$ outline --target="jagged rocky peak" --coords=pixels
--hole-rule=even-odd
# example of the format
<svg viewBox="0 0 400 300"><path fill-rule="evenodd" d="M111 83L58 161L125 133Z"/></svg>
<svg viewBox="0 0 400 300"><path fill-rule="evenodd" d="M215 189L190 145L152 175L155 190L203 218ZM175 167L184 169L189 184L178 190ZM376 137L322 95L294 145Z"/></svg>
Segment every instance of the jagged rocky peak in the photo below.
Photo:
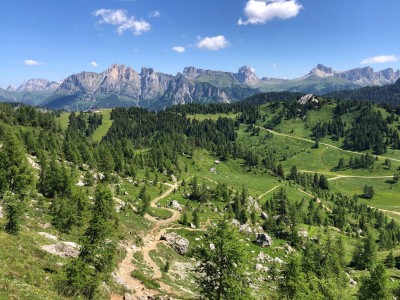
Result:
<svg viewBox="0 0 400 300"><path fill-rule="evenodd" d="M196 78L205 72L206 71L202 69L198 69L195 67L191 66L189 67L185 67L182 74L189 78L194 79Z"/></svg>
<svg viewBox="0 0 400 300"><path fill-rule="evenodd" d="M147 68L143 67L141 70L141 91L142 89L141 98L143 100L150 100L155 98L160 97L164 94L168 87L169 83L173 78L174 76L156 72L153 68Z"/></svg>
<svg viewBox="0 0 400 300"><path fill-rule="evenodd" d="M335 73L331 67L328 67L322 64L318 64L317 66L310 71L309 75L313 75L324 78L324 77L328 77L336 75L335 74Z"/></svg>
<svg viewBox="0 0 400 300"><path fill-rule="evenodd" d="M45 79L31 79L26 81L22 84L22 85L18 87L17 92L27 92L46 91L55 91L60 85L60 83L53 81L49 81Z"/></svg>
<svg viewBox="0 0 400 300"><path fill-rule="evenodd" d="M16 91L16 87L11 85L9 85L6 89L7 92L15 92Z"/></svg>
<svg viewBox="0 0 400 300"><path fill-rule="evenodd" d="M130 67L123 64L121 65L117 64L113 64L103 73L106 78L107 76L107 80L110 81L116 82L117 81L131 81L136 79L137 80L139 76L139 74Z"/></svg>
<svg viewBox="0 0 400 300"><path fill-rule="evenodd" d="M400 77L395 83L395 84L400 86Z"/></svg>
<svg viewBox="0 0 400 300"><path fill-rule="evenodd" d="M247 84L254 84L258 82L259 80L256 74L254 69L248 66L243 66L239 68L238 72L235 77L240 83Z"/></svg>

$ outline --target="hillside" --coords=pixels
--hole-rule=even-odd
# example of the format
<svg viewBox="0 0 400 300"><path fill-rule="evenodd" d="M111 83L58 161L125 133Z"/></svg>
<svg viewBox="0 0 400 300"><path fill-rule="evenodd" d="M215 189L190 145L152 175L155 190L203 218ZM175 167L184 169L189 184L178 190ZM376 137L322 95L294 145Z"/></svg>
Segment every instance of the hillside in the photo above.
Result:
<svg viewBox="0 0 400 300"><path fill-rule="evenodd" d="M394 84L388 85L380 87L366 87L358 90L346 91L338 91L329 93L324 96L329 97L336 99L351 100L364 100L371 101L377 103L381 103L393 105L398 106L400 102L400 79Z"/></svg>
<svg viewBox="0 0 400 300"><path fill-rule="evenodd" d="M400 243L400 186L398 180L400 169L399 110L359 101L341 101L318 97L302 98L301 94L280 92L259 94L233 104L177 105L156 113L135 107L58 115L28 106L13 107L0 103L0 240L0 299L152 299L146 297L165 295L178 299L194 299L205 285L204 279L217 273L199 269L203 266L214 268L215 251L226 247L228 253L236 253L234 260L228 258L222 272L233 271L240 280L230 287L228 279L226 292L242 293L249 299L281 298L324 299L354 299L366 282L363 278L384 269L379 279L386 292L398 296Z"/></svg>

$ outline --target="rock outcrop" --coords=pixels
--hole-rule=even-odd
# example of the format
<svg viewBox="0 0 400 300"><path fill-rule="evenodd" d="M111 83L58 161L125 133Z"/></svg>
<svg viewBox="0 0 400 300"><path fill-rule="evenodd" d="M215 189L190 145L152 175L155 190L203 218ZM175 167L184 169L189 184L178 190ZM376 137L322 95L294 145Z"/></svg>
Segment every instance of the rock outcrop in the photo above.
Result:
<svg viewBox="0 0 400 300"><path fill-rule="evenodd" d="M59 243L49 245L45 245L41 247L41 249L51 254L53 254L62 257L77 258L79 255L79 245L73 242L57 242Z"/></svg>
<svg viewBox="0 0 400 300"><path fill-rule="evenodd" d="M168 245L180 254L185 255L188 251L189 245L189 241L176 233L172 232L171 233L167 233L161 236L160 240L165 240Z"/></svg>
<svg viewBox="0 0 400 300"><path fill-rule="evenodd" d="M273 241L271 237L268 234L264 233L259 233L256 238L255 243L260 246L263 247L270 247L272 245Z"/></svg>

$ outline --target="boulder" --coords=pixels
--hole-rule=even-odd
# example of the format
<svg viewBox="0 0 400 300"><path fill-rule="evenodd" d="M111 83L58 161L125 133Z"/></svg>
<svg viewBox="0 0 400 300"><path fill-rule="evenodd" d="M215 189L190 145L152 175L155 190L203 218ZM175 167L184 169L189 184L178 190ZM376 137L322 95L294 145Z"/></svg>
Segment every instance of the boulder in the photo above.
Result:
<svg viewBox="0 0 400 300"><path fill-rule="evenodd" d="M260 252L257 257L257 260L263 263L266 262L271 262L272 260L272 258L267 254L262 253L264 252Z"/></svg>
<svg viewBox="0 0 400 300"><path fill-rule="evenodd" d="M244 224L239 227L239 231L243 231L245 232L252 233L253 231L251 227L247 224Z"/></svg>
<svg viewBox="0 0 400 300"><path fill-rule="evenodd" d="M3 209L1 205L0 208L0 218L3 218Z"/></svg>
<svg viewBox="0 0 400 300"><path fill-rule="evenodd" d="M278 257L276 257L272 260L275 262L280 264L284 264L284 261Z"/></svg>
<svg viewBox="0 0 400 300"><path fill-rule="evenodd" d="M44 237L52 240L56 241L59 239L54 235L50 234L46 232L38 232L38 234Z"/></svg>
<svg viewBox="0 0 400 300"><path fill-rule="evenodd" d="M261 218L265 220L269 219L268 218L268 214L264 212L261 212L260 215Z"/></svg>
<svg viewBox="0 0 400 300"><path fill-rule="evenodd" d="M239 227L240 227L240 222L236 219L232 219L232 222L231 223L236 226Z"/></svg>
<svg viewBox="0 0 400 300"><path fill-rule="evenodd" d="M79 255L79 245L73 242L60 242L55 244L49 245L45 245L41 247L41 249L49 253L62 257L77 258Z"/></svg>
<svg viewBox="0 0 400 300"><path fill-rule="evenodd" d="M298 232L297 231L299 237L302 238L306 239L308 238L308 234L307 230L303 229L299 229Z"/></svg>
<svg viewBox="0 0 400 300"><path fill-rule="evenodd" d="M182 207L178 201L176 200L174 200L170 202L170 206L174 209L179 210L177 211L182 211Z"/></svg>
<svg viewBox="0 0 400 300"><path fill-rule="evenodd" d="M263 247L268 247L272 245L272 239L268 234L264 233L259 233L257 235L255 243L260 246Z"/></svg>
<svg viewBox="0 0 400 300"><path fill-rule="evenodd" d="M126 300L134 300L133 296L131 294L127 293L125 293L123 299Z"/></svg>
<svg viewBox="0 0 400 300"><path fill-rule="evenodd" d="M172 232L171 233L167 233L161 236L160 240L165 240L168 245L180 254L185 254L188 252L189 242L189 241L176 233Z"/></svg>
<svg viewBox="0 0 400 300"><path fill-rule="evenodd" d="M111 275L114 281L118 284L122 286L127 290L130 290L130 288L126 282L119 276L114 272L112 272Z"/></svg>
<svg viewBox="0 0 400 300"><path fill-rule="evenodd" d="M285 244L283 248L284 248L285 253L288 254L292 253L296 250L288 244Z"/></svg>

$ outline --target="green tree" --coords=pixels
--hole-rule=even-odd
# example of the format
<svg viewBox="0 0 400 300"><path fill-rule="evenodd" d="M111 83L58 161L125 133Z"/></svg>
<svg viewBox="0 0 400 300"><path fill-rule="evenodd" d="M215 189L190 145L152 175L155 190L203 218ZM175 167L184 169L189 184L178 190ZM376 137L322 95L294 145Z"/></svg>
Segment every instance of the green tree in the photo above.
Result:
<svg viewBox="0 0 400 300"><path fill-rule="evenodd" d="M375 236L370 228L367 228L365 238L360 242L356 246L355 250L353 254L353 262L355 266L359 269L370 269L375 263L377 259L377 245L375 240Z"/></svg>
<svg viewBox="0 0 400 300"><path fill-rule="evenodd" d="M18 199L16 195L15 195L10 192L6 192L4 196L5 210L6 220L7 222L5 226L5 231L11 234L17 235L19 231L21 223L21 218L23 211L24 206L22 201Z"/></svg>
<svg viewBox="0 0 400 300"><path fill-rule="evenodd" d="M196 282L199 287L199 294L205 299L214 299L219 300L224 299L228 300L232 299L243 300L252 299L250 292L248 277L249 278L248 272L249 260L246 249L240 239L237 229L226 220L222 220L218 222L217 226L208 228L208 235L203 244L194 250L194 257L200 262L196 268Z"/></svg>
<svg viewBox="0 0 400 300"><path fill-rule="evenodd" d="M390 251L388 255L385 260L385 265L389 268L394 268L396 263L395 257L393 253L393 251Z"/></svg>
<svg viewBox="0 0 400 300"><path fill-rule="evenodd" d="M281 164L280 163L277 167L277 169L276 173L280 178L284 179L284 170Z"/></svg>
<svg viewBox="0 0 400 300"><path fill-rule="evenodd" d="M278 291L279 299L297 300L298 299L308 299L309 289L303 272L301 266L301 261L299 256L295 254L295 255L290 256L289 260L284 269L282 273L282 278L278 286Z"/></svg>
<svg viewBox="0 0 400 300"><path fill-rule="evenodd" d="M322 174L319 179L319 188L323 189L324 190L330 189L329 188L329 186L327 178Z"/></svg>
<svg viewBox="0 0 400 300"><path fill-rule="evenodd" d="M192 221L195 226L197 227L195 228L199 228L199 223L198 208L195 208L192 214Z"/></svg>
<svg viewBox="0 0 400 300"><path fill-rule="evenodd" d="M0 143L1 143L0 152L0 196L8 190L16 194L25 194L29 192L33 186L34 180L32 169L27 160L24 148L21 143L11 129L5 127L2 132Z"/></svg>
<svg viewBox="0 0 400 300"><path fill-rule="evenodd" d="M391 297L388 286L387 281L388 283L388 276L386 272L385 268L383 264L379 263L371 270L369 276L362 279L360 288L357 294L357 298L360 300L386 300L391 299Z"/></svg>

